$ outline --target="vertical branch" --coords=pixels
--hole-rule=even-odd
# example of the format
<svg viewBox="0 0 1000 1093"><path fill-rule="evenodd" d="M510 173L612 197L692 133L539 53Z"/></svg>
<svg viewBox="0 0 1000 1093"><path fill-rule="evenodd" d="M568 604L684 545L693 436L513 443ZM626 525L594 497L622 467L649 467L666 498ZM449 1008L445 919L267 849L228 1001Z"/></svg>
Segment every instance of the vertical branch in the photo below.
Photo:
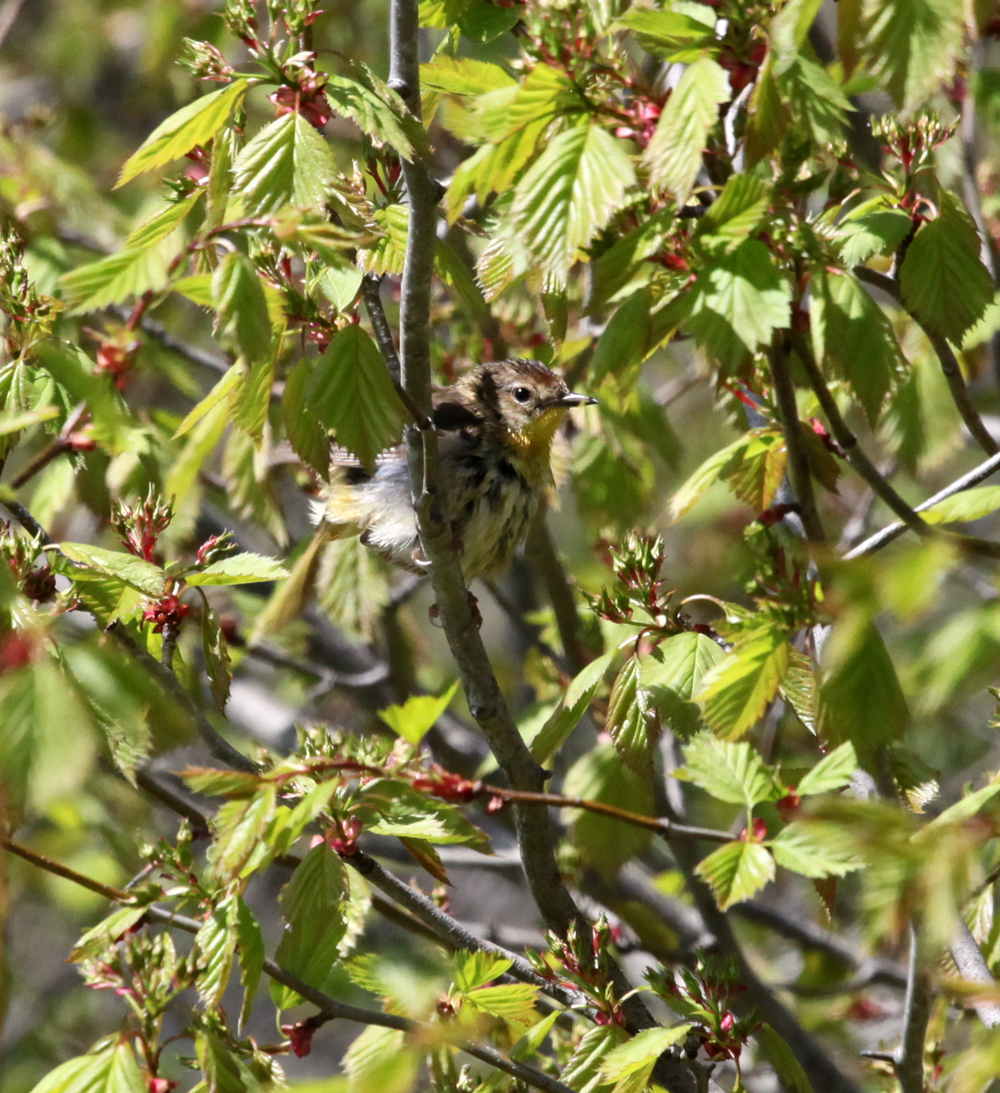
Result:
<svg viewBox="0 0 1000 1093"><path fill-rule="evenodd" d="M979 946L968 927L963 921L959 920L955 936L951 944L951 954L961 976L968 981L983 984L989 995L989 1000L973 1001L973 1006L982 1024L988 1029L1000 1028L1000 1005L993 1001L997 984Z"/></svg>
<svg viewBox="0 0 1000 1093"><path fill-rule="evenodd" d="M560 560L546 522L545 505L541 510L529 534L527 549L536 569L540 575L553 610L565 656L571 670L577 674L586 664L588 659L581 638L581 622L574 597L573 587Z"/></svg>
<svg viewBox="0 0 1000 1093"><path fill-rule="evenodd" d="M768 351L768 358L781 425L785 438L788 457L788 472L798 505L807 539L813 542L825 542L825 534L819 515L814 492L807 448L800 427L794 387L788 367L788 345L784 336L777 336Z"/></svg>
<svg viewBox="0 0 1000 1093"><path fill-rule="evenodd" d="M895 1054L894 1065L902 1093L924 1093L924 1046L931 1005L930 979L920 967L918 935L915 926L911 921L910 930L910 952L904 1008L904 1021L900 1047Z"/></svg>

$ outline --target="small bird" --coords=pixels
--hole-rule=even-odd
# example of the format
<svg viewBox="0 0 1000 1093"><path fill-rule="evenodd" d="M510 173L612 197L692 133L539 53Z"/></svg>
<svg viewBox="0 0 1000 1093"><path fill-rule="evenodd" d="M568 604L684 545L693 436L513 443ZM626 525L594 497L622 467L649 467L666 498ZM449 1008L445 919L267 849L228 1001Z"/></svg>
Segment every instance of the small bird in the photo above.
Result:
<svg viewBox="0 0 1000 1093"><path fill-rule="evenodd" d="M525 538L545 490L551 482L550 454L553 438L568 408L598 402L595 398L570 392L564 380L536 360L517 358L477 366L451 386L435 391L433 418L439 441L440 472L446 507L445 515L457 537L464 579L490 578L503 570ZM353 463L339 463L316 508L321 528L330 539L360 534L363 542L391 562L413 572L426 572L411 502L409 475L405 451L399 446L382 455L373 474Z"/></svg>

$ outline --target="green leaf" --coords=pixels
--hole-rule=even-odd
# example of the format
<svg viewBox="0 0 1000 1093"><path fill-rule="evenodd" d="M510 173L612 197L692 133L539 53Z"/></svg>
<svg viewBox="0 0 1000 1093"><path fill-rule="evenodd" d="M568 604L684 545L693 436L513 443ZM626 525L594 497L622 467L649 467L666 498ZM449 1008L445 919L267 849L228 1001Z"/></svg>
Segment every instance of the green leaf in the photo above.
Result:
<svg viewBox="0 0 1000 1093"><path fill-rule="evenodd" d="M807 40L808 32L822 4L822 0L788 0L771 23L769 38L774 56L774 70L776 75L780 75L788 69Z"/></svg>
<svg viewBox="0 0 1000 1093"><path fill-rule="evenodd" d="M364 272L379 274L400 274L404 265L408 233L409 211L407 206L400 204L392 204L374 210L371 216L370 223L377 237L373 245L358 249L357 260L359 268Z"/></svg>
<svg viewBox="0 0 1000 1093"><path fill-rule="evenodd" d="M147 906L124 906L118 908L99 923L83 934L76 944L69 958L69 962L78 962L104 949L134 927L147 913Z"/></svg>
<svg viewBox="0 0 1000 1093"><path fill-rule="evenodd" d="M664 1051L676 1044L682 1042L692 1027L689 1023L666 1028L651 1028L641 1031L619 1046L612 1049L605 1055L600 1067L600 1074L606 1081L615 1083L614 1093L622 1093L626 1090L643 1089L647 1085L655 1064ZM634 1078L633 1082L626 1082L630 1078Z"/></svg>
<svg viewBox="0 0 1000 1093"><path fill-rule="evenodd" d="M248 866L263 843L263 836L274 815L276 804L276 787L270 784L262 786L251 798L230 800L222 805L212 820L213 842L208 852L214 876L223 884L239 877Z"/></svg>
<svg viewBox="0 0 1000 1093"><path fill-rule="evenodd" d="M994 799L1000 792L1000 782L996 780L978 790L968 793L960 800L943 811L918 832L916 839L925 838L929 832L938 832L941 828L951 824L957 824L976 816L983 807Z"/></svg>
<svg viewBox="0 0 1000 1093"><path fill-rule="evenodd" d="M851 778L858 768L857 756L853 745L848 741L832 751L804 775L796 788L796 792L801 796L805 796L834 791L850 784Z"/></svg>
<svg viewBox="0 0 1000 1093"><path fill-rule="evenodd" d="M460 950L454 954L456 968L454 982L459 991L468 992L486 985L506 973L512 965L513 961L485 951L468 951Z"/></svg>
<svg viewBox="0 0 1000 1093"><path fill-rule="evenodd" d="M622 303L605 328L598 341L591 364L590 374L594 383L599 383L606 375L626 376L630 370L639 366L676 331L686 312L687 295L676 297L664 306L654 310L652 293L649 287L643 287Z"/></svg>
<svg viewBox="0 0 1000 1093"><path fill-rule="evenodd" d="M771 185L763 180L746 173L732 175L717 198L696 223L694 239L710 248L717 242L730 249L742 242L754 231L768 211L772 190Z"/></svg>
<svg viewBox="0 0 1000 1093"><path fill-rule="evenodd" d="M820 879L831 876L843 876L864 866L864 860L858 855L856 837L845 825L815 821L794 821L787 826L769 844L777 864L809 878Z"/></svg>
<svg viewBox="0 0 1000 1093"><path fill-rule="evenodd" d="M841 275L814 268L811 280L812 305L810 315L814 352L819 360L829 362L839 376L846 379L865 410L870 423L874 424L889 393L895 385L901 370L902 359L890 322L858 279L852 274Z"/></svg>
<svg viewBox="0 0 1000 1093"><path fill-rule="evenodd" d="M240 1061L229 1046L217 1035L200 1031L195 1034L195 1045L198 1062L205 1077L205 1093L249 1093Z"/></svg>
<svg viewBox="0 0 1000 1093"><path fill-rule="evenodd" d="M528 984L519 983L482 987L465 994L465 1002L480 1011L510 1022L530 1026L538 1019L539 1014L535 1006L538 994L538 987Z"/></svg>
<svg viewBox="0 0 1000 1093"><path fill-rule="evenodd" d="M231 336L238 352L248 361L264 360L271 355L272 331L266 300L259 276L250 260L237 251L230 251L216 268L212 281L213 305L217 312L217 333Z"/></svg>
<svg viewBox="0 0 1000 1093"><path fill-rule="evenodd" d="M234 366L227 369L208 394L190 410L174 434L175 439L185 435L212 410L221 403L228 403L232 394L242 380L242 375L239 368Z"/></svg>
<svg viewBox="0 0 1000 1093"><path fill-rule="evenodd" d="M532 756L540 764L546 764L568 737L586 712L603 681L604 677L614 658L616 652L612 651L592 661L572 681L553 712L530 745Z"/></svg>
<svg viewBox="0 0 1000 1093"><path fill-rule="evenodd" d="M246 214L250 216L267 215L290 203L298 207L323 207L328 185L336 175L336 163L329 143L297 112L291 112L267 125L244 148L233 165L234 193L242 197Z"/></svg>
<svg viewBox="0 0 1000 1093"><path fill-rule="evenodd" d="M400 440L404 411L380 353L369 335L359 325L349 325L335 336L324 353L315 364L310 389L310 401L321 421L335 431L338 444L353 454L368 469L373 469L376 456Z"/></svg>
<svg viewBox="0 0 1000 1093"><path fill-rule="evenodd" d="M595 800L644 815L653 814L651 782L622 764L613 745L599 745L580 757L566 774L562 791L568 796ZM583 858L606 877L614 876L621 865L644 850L649 841L650 832L613 819L582 810L566 809L564 815L572 827L572 840Z"/></svg>
<svg viewBox="0 0 1000 1093"><path fill-rule="evenodd" d="M330 74L323 88L327 98L337 112L351 119L379 144L386 144L406 160L413 160L416 154L428 152L427 136L418 119L411 114L400 96L363 64L351 63L349 67L350 76Z"/></svg>
<svg viewBox="0 0 1000 1093"><path fill-rule="evenodd" d="M634 31L642 48L654 56L673 61L697 60L702 48L712 43L715 37L714 21L710 24L691 15L675 12L632 7L615 23L615 29L619 28ZM698 51L690 56L692 50Z"/></svg>
<svg viewBox="0 0 1000 1093"><path fill-rule="evenodd" d="M790 319L791 288L786 279L778 270L767 247L757 240L747 240L729 254L718 257L700 272L693 289L692 311L687 324L695 335L729 371L749 353L770 342L773 331L787 327Z"/></svg>
<svg viewBox="0 0 1000 1093"><path fill-rule="evenodd" d="M700 712L693 702L693 697L701 690L705 676L725 655L722 647L707 635L689 631L670 637L641 659L641 684L648 694L650 703L659 711L661 717L678 736L689 737L701 724Z"/></svg>
<svg viewBox="0 0 1000 1093"><path fill-rule="evenodd" d="M973 220L955 197L944 202L939 216L921 227L907 250L900 272L900 286L905 302L930 328L943 334L954 343L960 344L964 333L977 322L993 299L992 279L980 256L980 240Z"/></svg>
<svg viewBox="0 0 1000 1093"><path fill-rule="evenodd" d="M207 144L225 124L231 112L242 100L247 88L247 80L239 79L228 86L204 96L180 109L166 119L157 127L123 166L116 187L120 187L141 173L158 168L175 159L185 155L197 146Z"/></svg>
<svg viewBox="0 0 1000 1093"><path fill-rule="evenodd" d="M729 459L718 471L719 477L725 480L738 498L759 514L770 507L784 478L787 464L787 445L781 429L755 429L746 439L746 443L737 448Z"/></svg>
<svg viewBox="0 0 1000 1093"><path fill-rule="evenodd" d="M289 577L289 572L278 560L252 553L241 553L236 555L213 562L203 569L185 573L184 578L188 585L202 587L247 584L273 581Z"/></svg>
<svg viewBox="0 0 1000 1093"><path fill-rule="evenodd" d="M715 452L702 463L672 496L668 510L671 519L674 523L688 513L715 482L721 480L721 472L723 467L730 465L732 460L745 450L753 438L760 434L759 430L751 430L750 432Z"/></svg>
<svg viewBox="0 0 1000 1093"><path fill-rule="evenodd" d="M479 43L488 43L514 27L519 21L523 13L516 5L510 9L497 6L487 0L472 0L456 19L463 36Z"/></svg>
<svg viewBox="0 0 1000 1093"><path fill-rule="evenodd" d="M416 747L429 730L449 706L457 691L458 680L440 696L428 695L413 695L402 705L393 705L378 711L379 717L395 732Z"/></svg>
<svg viewBox="0 0 1000 1093"><path fill-rule="evenodd" d="M126 1038L96 1051L70 1060L53 1069L30 1093L146 1093L147 1087L136 1062L130 1042Z"/></svg>
<svg viewBox="0 0 1000 1093"><path fill-rule="evenodd" d="M124 552L112 551L82 543L63 542L55 547L61 554L72 561L92 569L105 576L117 578L153 598L158 598L163 595L165 576L160 568L145 560Z"/></svg>
<svg viewBox="0 0 1000 1093"><path fill-rule="evenodd" d="M912 219L902 208L885 206L885 198L879 197L873 202L867 202L847 216L838 226L836 241L840 248L841 260L848 269L866 261L873 256L894 253L912 229Z"/></svg>
<svg viewBox="0 0 1000 1093"><path fill-rule="evenodd" d="M312 848L296 869L281 895L282 910L287 926L275 955L278 964L297 975L312 986L322 988L333 964L339 960L339 947L346 931L344 908L349 890L345 864L325 841ZM272 981L270 988L272 998L279 1009L285 1009L300 1002L298 994L289 988Z"/></svg>
<svg viewBox="0 0 1000 1093"><path fill-rule="evenodd" d="M580 248L587 246L623 202L626 190L636 182L633 167L622 145L595 123L577 125L559 134L532 165L516 188L511 216L526 245L541 265L559 277L563 277L573 263Z"/></svg>
<svg viewBox="0 0 1000 1093"><path fill-rule="evenodd" d="M709 732L701 732L685 745L685 764L675 775L700 787L717 799L728 803L742 805L750 812L759 803L777 799L781 794L773 776L759 754L747 742L733 743L722 741Z"/></svg>
<svg viewBox="0 0 1000 1093"><path fill-rule="evenodd" d="M377 779L366 784L358 796L359 801L374 811L375 817L365 824L366 830L376 834L422 839L435 844L464 844L481 853L488 854L492 852L489 840L483 831L468 821L459 809L447 802L430 797L414 789L409 784L389 779Z"/></svg>
<svg viewBox="0 0 1000 1093"><path fill-rule="evenodd" d="M605 730L609 733L623 762L642 777L653 778L653 749L659 734L659 726L650 710L646 693L640 686L641 661L637 656L630 656L619 672L612 689L605 726Z"/></svg>
<svg viewBox="0 0 1000 1093"><path fill-rule="evenodd" d="M702 56L687 67L658 120L656 129L643 155L643 163L648 168L651 188L664 190L680 204L684 203L690 194L702 162L702 156L710 133L718 120L719 106L731 97L728 75L722 67L708 56Z"/></svg>
<svg viewBox="0 0 1000 1093"><path fill-rule="evenodd" d="M188 786L194 792L208 796L251 797L262 784L261 778L253 773L212 768L190 767L182 771L181 775Z"/></svg>
<svg viewBox="0 0 1000 1093"><path fill-rule="evenodd" d="M863 612L858 611L842 619L825 644L819 689L817 725L820 737L830 745L852 741L862 763L870 762L880 746L902 737L909 719L907 703L891 659L879 632Z"/></svg>
<svg viewBox="0 0 1000 1093"><path fill-rule="evenodd" d="M260 927L256 919L247 906L242 897L237 897L236 939L241 971L241 982L244 989L244 998L239 1018L239 1029L244 1028L249 1018L263 969L266 953Z"/></svg>
<svg viewBox="0 0 1000 1093"><path fill-rule="evenodd" d="M983 486L961 491L921 511L922 518L929 524L941 524L957 522L972 522L990 515L1000 509L1000 486Z"/></svg>
<svg viewBox="0 0 1000 1093"><path fill-rule="evenodd" d="M453 57L438 53L429 62L420 66L421 89L462 96L476 96L501 88L516 86L514 78L498 65L465 57Z"/></svg>
<svg viewBox="0 0 1000 1093"><path fill-rule="evenodd" d="M232 674L231 664L226 640L218 614L203 601L202 612L202 644L205 667L213 697L220 711L224 710L229 697Z"/></svg>
<svg viewBox="0 0 1000 1093"><path fill-rule="evenodd" d="M643 221L640 226L625 234L591 262L591 272L587 310L590 314L601 311L614 296L627 286L640 268L642 263L664 248L675 221L672 209L663 209Z"/></svg>
<svg viewBox="0 0 1000 1093"><path fill-rule="evenodd" d="M199 962L200 969L197 981L199 1001L208 1008L214 1008L220 1003L229 981L237 948L237 896L231 895L214 907L195 937L195 943L200 957Z"/></svg>
<svg viewBox="0 0 1000 1093"><path fill-rule="evenodd" d="M128 249L79 267L62 276L61 285L67 302L74 312L87 312L123 302L130 297L161 289L167 284L167 264L162 253L157 249L146 247L141 249Z"/></svg>
<svg viewBox="0 0 1000 1093"><path fill-rule="evenodd" d="M751 897L775 877L775 862L768 850L757 841L734 841L721 846L699 864L695 872L709 884L720 910L724 911L733 905Z"/></svg>
<svg viewBox="0 0 1000 1093"><path fill-rule="evenodd" d="M775 696L788 668L790 656L787 636L775 623L765 622L740 638L732 650L716 665L705 679L703 689L697 696L706 722L715 733L728 739L734 739L746 733L759 719Z"/></svg>
<svg viewBox="0 0 1000 1093"><path fill-rule="evenodd" d="M330 440L324 427L310 402L310 387L312 380L314 365L309 359L303 358L292 369L285 382L285 388L281 398L281 414L288 439L297 454L325 479L328 475L331 450Z"/></svg>
<svg viewBox="0 0 1000 1093"><path fill-rule="evenodd" d="M769 1024L763 1023L758 1027L755 1036L782 1083L789 1093L815 1093L802 1066L792 1049Z"/></svg>

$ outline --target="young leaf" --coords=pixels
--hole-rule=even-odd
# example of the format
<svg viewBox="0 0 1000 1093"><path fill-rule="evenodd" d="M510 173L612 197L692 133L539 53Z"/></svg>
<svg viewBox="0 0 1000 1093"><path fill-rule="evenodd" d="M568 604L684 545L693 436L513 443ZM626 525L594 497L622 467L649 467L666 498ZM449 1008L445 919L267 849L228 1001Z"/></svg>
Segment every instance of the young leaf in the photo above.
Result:
<svg viewBox="0 0 1000 1093"><path fill-rule="evenodd" d="M184 573L184 579L188 585L201 587L248 584L279 580L289 576L289 572L280 562L275 559L252 553L241 553L212 563L203 569Z"/></svg>
<svg viewBox="0 0 1000 1093"><path fill-rule="evenodd" d="M698 865L696 873L709 884L720 910L724 911L735 904L751 897L775 877L775 862L768 850L759 842L738 840L722 845Z"/></svg>
<svg viewBox="0 0 1000 1093"><path fill-rule="evenodd" d="M87 312L123 302L130 297L142 295L145 291L157 291L167 284L167 263L159 250L149 247L139 249L125 249L117 253L79 267L63 275L61 285L68 304L77 313Z"/></svg>
<svg viewBox="0 0 1000 1093"><path fill-rule="evenodd" d="M842 824L813 821L795 821L787 826L769 844L777 864L807 877L819 879L831 876L841 876L865 866L864 860L858 855L856 840L850 831Z"/></svg>
<svg viewBox="0 0 1000 1093"><path fill-rule="evenodd" d="M640 686L641 661L637 656L630 656L621 669L614 683L609 703L605 729L611 736L620 757L624 763L641 776L651 778L653 773L653 751L659 732L659 726L650 710L646 693Z"/></svg>
<svg viewBox="0 0 1000 1093"><path fill-rule="evenodd" d="M231 895L215 906L195 937L195 942L199 955L200 970L197 983L199 1000L208 1008L213 1008L219 1004L229 981L237 947L237 916L236 895Z"/></svg>
<svg viewBox="0 0 1000 1093"><path fill-rule="evenodd" d="M63 542L55 548L64 556L72 561L85 566L105 576L116 578L137 589L153 599L163 595L165 574L158 566L123 551L112 551L82 543Z"/></svg>
<svg viewBox="0 0 1000 1093"><path fill-rule="evenodd" d="M614 1089L618 1089L623 1079L641 1072L644 1079L636 1086L641 1089L645 1086L657 1060L667 1049L685 1038L692 1026L688 1023L667 1028L652 1028L641 1031L623 1044L614 1048L606 1054L600 1067L600 1075L608 1081L618 1083Z"/></svg>
<svg viewBox="0 0 1000 1093"><path fill-rule="evenodd" d="M728 250L742 242L756 227L767 211L772 189L770 184L748 173L732 175L717 198L696 223L694 238L704 245L715 248L720 243Z"/></svg>
<svg viewBox="0 0 1000 1093"><path fill-rule="evenodd" d="M135 1059L130 1041L125 1037L115 1043L105 1046L99 1050L70 1060L55 1068L33 1088L32 1093L147 1093L147 1087Z"/></svg>
<svg viewBox="0 0 1000 1093"><path fill-rule="evenodd" d="M458 680L440 696L428 695L413 695L402 705L393 705L379 711L379 716L392 730L415 746L419 744L425 735L451 703L458 688Z"/></svg>
<svg viewBox="0 0 1000 1093"><path fill-rule="evenodd" d="M239 79L228 86L204 96L177 111L162 122L123 166L115 188L120 187L141 173L158 168L186 154L197 146L207 144L224 125L233 109L241 102L247 88L247 80Z"/></svg>
<svg viewBox="0 0 1000 1093"><path fill-rule="evenodd" d="M777 429L757 429L719 470L719 477L727 481L736 496L756 513L761 513L770 507L784 478L787 461L787 446L783 433Z"/></svg>
<svg viewBox="0 0 1000 1093"><path fill-rule="evenodd" d="M228 801L219 809L212 821L214 839L208 853L214 875L220 882L226 883L240 876L262 843L264 833L272 819L276 805L276 790L274 785L264 785L250 799L236 799Z"/></svg>
<svg viewBox="0 0 1000 1093"><path fill-rule="evenodd" d="M468 992L485 985L505 974L512 965L512 960L484 951L469 951L459 950L454 956L456 967L454 982L457 989L463 992Z"/></svg>
<svg viewBox="0 0 1000 1093"><path fill-rule="evenodd" d="M264 360L271 355L272 333L266 300L259 276L250 260L237 251L230 251L215 270L212 281L213 305L217 312L217 333L231 335L239 353L249 362Z"/></svg>
<svg viewBox="0 0 1000 1093"><path fill-rule="evenodd" d="M217 613L203 600L202 611L202 642L205 667L213 697L219 709L224 710L229 697L232 675L232 671L227 642Z"/></svg>
<svg viewBox="0 0 1000 1093"><path fill-rule="evenodd" d="M344 906L349 891L345 865L327 843L321 843L311 849L296 869L281 895L283 917L287 925L275 955L276 961L311 985L322 988L333 964L338 960L339 946L346 930ZM299 996L289 988L271 981L271 997L280 1010L298 1003Z"/></svg>
<svg viewBox="0 0 1000 1093"><path fill-rule="evenodd" d="M664 10L652 10L633 6L616 22L615 27L634 31L643 49L655 56L667 60L683 61L696 60L704 47L712 43L715 38L714 12L710 15L711 22L698 18L693 14ZM692 56L688 56L691 50L698 51Z"/></svg>
<svg viewBox="0 0 1000 1093"><path fill-rule="evenodd" d="M930 328L943 334L952 342L960 344L964 333L977 322L993 299L993 281L980 256L980 240L975 224L957 198L952 197L942 204L940 216L922 226L908 248L900 272L900 285L905 301Z"/></svg>
<svg viewBox="0 0 1000 1093"><path fill-rule="evenodd" d="M532 755L539 764L547 763L580 721L600 687L605 675L615 656L614 650L590 662L572 681L553 712L530 745Z"/></svg>
<svg viewBox="0 0 1000 1093"><path fill-rule="evenodd" d="M857 757L853 746L849 740L828 754L803 777L795 789L800 796L805 796L834 791L849 784L853 775L858 768Z"/></svg>
<svg viewBox="0 0 1000 1093"><path fill-rule="evenodd" d="M1000 509L1000 486L984 486L961 491L921 511L922 518L929 524L941 524L957 522L971 522L984 518Z"/></svg>
<svg viewBox="0 0 1000 1093"><path fill-rule="evenodd" d="M524 983L481 987L465 995L465 1002L480 1011L520 1025L529 1026L538 1019L539 1014L535 1006L539 987Z"/></svg>
<svg viewBox="0 0 1000 1093"><path fill-rule="evenodd" d="M664 190L681 205L687 200L699 171L708 137L718 118L719 106L730 98L731 92L727 73L718 63L707 56L702 56L686 68L677 86L672 92L658 121L655 132L644 153L643 161L650 174L650 186Z"/></svg>
<svg viewBox="0 0 1000 1093"><path fill-rule="evenodd" d="M787 637L776 624L766 622L745 634L704 680L704 687L696 698L702 706L704 719L715 733L728 739L734 739L746 733L756 723L775 696L788 668L790 658Z"/></svg>
<svg viewBox="0 0 1000 1093"><path fill-rule="evenodd" d="M376 818L366 825L366 829L375 834L422 839L435 844L464 844L481 853L488 854L492 852L489 840L483 831L468 821L459 809L447 802L430 797L404 783L389 779L378 779L368 783L359 794L359 800L376 812Z"/></svg>
<svg viewBox="0 0 1000 1093"><path fill-rule="evenodd" d="M516 188L512 210L513 219L526 244L542 266L560 277L567 272L579 249L587 245L623 202L626 190L635 183L634 169L623 147L596 123L575 125L557 136L530 168Z"/></svg>
<svg viewBox="0 0 1000 1093"><path fill-rule="evenodd" d="M233 165L234 192L242 197L246 214L250 216L260 216L273 213L289 203L298 207L323 207L328 185L336 174L336 164L331 148L321 135L297 112L291 112L272 122L259 132L244 148Z"/></svg>
<svg viewBox="0 0 1000 1093"><path fill-rule="evenodd" d="M321 421L335 431L338 444L356 456L365 468L372 469L377 455L400 439L404 411L381 356L370 336L360 326L351 324L338 333L315 365L311 386L311 402Z"/></svg>
<svg viewBox="0 0 1000 1093"><path fill-rule="evenodd" d="M671 520L675 522L688 513L715 482L721 479L722 468L730 465L734 459L739 458L759 431L753 430L747 434L718 450L706 459L681 486L674 494L669 505L669 513Z"/></svg>
<svg viewBox="0 0 1000 1093"><path fill-rule="evenodd" d="M671 637L658 646L647 656L641 657L641 683L652 704L674 732L683 737L689 737L700 725L700 714L692 699L702 689L704 677L725 655L723 648L706 634L686 632Z"/></svg>
<svg viewBox="0 0 1000 1093"><path fill-rule="evenodd" d="M237 898L236 933L237 949L241 972L241 983L244 989L244 998L239 1018L239 1028L243 1029L249 1019L266 957L266 952L260 927L256 919L241 896Z"/></svg>
<svg viewBox="0 0 1000 1093"><path fill-rule="evenodd" d="M721 741L709 732L701 732L685 745L685 765L675 775L692 782L719 800L729 803L743 805L750 812L758 803L778 799L780 793L773 776L760 756L747 742L733 743Z"/></svg>
<svg viewBox="0 0 1000 1093"><path fill-rule="evenodd" d="M758 240L747 240L730 253L718 257L699 274L693 290L692 311L686 323L695 335L725 367L730 368L747 354L770 342L773 331L787 326L790 318L791 289L785 277L779 272L767 247Z"/></svg>

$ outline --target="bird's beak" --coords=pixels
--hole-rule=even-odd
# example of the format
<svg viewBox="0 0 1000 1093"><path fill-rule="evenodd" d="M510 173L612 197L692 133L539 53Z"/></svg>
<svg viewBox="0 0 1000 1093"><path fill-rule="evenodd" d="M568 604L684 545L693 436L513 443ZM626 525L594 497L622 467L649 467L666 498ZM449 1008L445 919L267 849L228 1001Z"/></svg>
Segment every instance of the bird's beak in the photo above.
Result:
<svg viewBox="0 0 1000 1093"><path fill-rule="evenodd" d="M546 403L547 407L555 407L570 408L583 405L599 404L599 400L593 397L575 393L567 393L567 394L553 398Z"/></svg>

